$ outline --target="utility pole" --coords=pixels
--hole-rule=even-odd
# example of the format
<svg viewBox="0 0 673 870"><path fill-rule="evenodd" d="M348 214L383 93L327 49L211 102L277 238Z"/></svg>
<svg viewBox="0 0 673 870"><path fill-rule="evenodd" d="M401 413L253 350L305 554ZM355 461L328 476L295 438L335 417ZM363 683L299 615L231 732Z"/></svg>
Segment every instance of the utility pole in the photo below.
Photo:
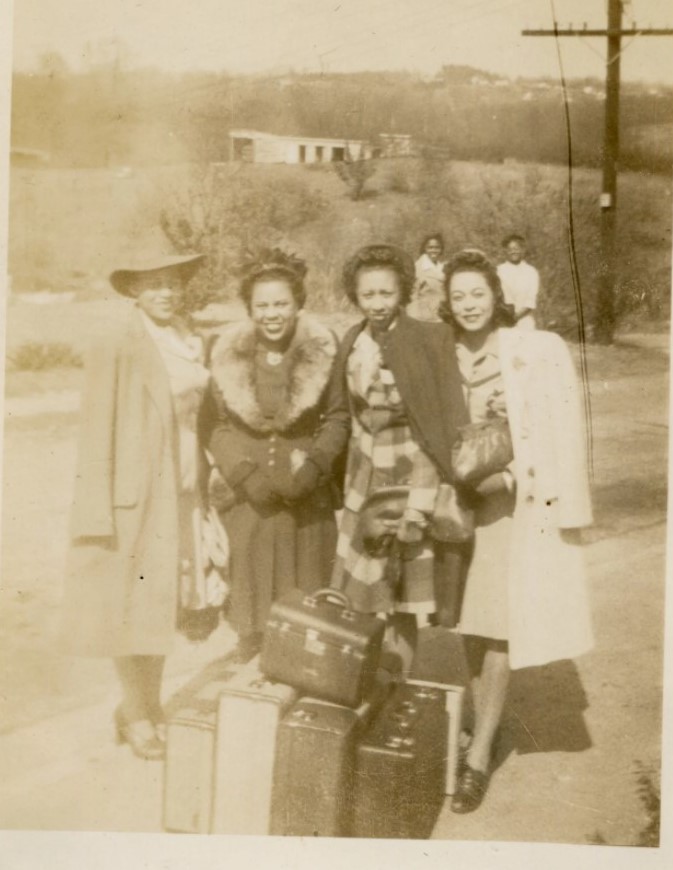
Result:
<svg viewBox="0 0 673 870"><path fill-rule="evenodd" d="M622 24L623 1L619 0L608 0L608 14L607 29L590 29L585 25L580 29L569 27L562 30L555 21L553 29L523 30L522 36L566 37L570 36L595 37L607 37L606 84L602 184L600 199L601 221L601 266L593 333L596 341L606 344L612 343L615 325L615 285L617 179L619 152L620 61L622 52L621 41L624 36L673 36L673 28L656 28L638 29L634 23L631 28L623 29Z"/></svg>

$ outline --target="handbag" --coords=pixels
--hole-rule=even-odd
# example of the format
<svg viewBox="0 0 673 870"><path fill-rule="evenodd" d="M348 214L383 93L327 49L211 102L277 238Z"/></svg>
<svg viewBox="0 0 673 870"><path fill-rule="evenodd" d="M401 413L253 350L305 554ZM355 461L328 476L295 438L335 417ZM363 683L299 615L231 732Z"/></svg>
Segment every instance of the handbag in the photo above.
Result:
<svg viewBox="0 0 673 870"><path fill-rule="evenodd" d="M194 544L194 559L185 561L180 572L180 605L178 615L178 629L191 641L202 641L207 639L217 627L222 610L228 602L230 591L228 580L229 543L227 534L214 507L206 509L197 505L192 512L192 529Z"/></svg>
<svg viewBox="0 0 673 870"><path fill-rule="evenodd" d="M430 527L430 534L435 540L445 543L464 543L470 540L474 534L474 511L466 505L460 492L451 484L444 483L439 485L435 506Z"/></svg>
<svg viewBox="0 0 673 870"><path fill-rule="evenodd" d="M494 417L482 422L469 424L460 428L452 449L452 464L455 480L460 483L478 483L493 474L504 471L513 458L513 446L508 422L505 417Z"/></svg>

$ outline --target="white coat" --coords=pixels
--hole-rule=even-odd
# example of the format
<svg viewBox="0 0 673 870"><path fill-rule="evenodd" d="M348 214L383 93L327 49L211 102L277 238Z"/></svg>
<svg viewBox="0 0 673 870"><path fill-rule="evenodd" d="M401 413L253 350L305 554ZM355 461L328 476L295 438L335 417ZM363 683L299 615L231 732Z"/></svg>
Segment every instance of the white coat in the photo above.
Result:
<svg viewBox="0 0 673 870"><path fill-rule="evenodd" d="M517 491L508 564L509 626L509 651L511 668L539 665L584 654L593 646L585 569L578 529L591 524L592 516L587 468L586 432L579 386L568 347L559 336L545 331L527 332L516 329L500 329L498 334L501 368L513 444Z"/></svg>

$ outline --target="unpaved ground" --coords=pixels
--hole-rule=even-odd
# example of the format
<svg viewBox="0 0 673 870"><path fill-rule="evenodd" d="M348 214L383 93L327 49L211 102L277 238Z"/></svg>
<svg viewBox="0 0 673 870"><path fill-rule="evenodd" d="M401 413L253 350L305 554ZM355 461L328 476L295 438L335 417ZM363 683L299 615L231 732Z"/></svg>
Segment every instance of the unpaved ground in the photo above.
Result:
<svg viewBox="0 0 673 870"><path fill-rule="evenodd" d="M659 350L622 347L590 350L594 444L596 525L589 534L587 547L597 638L596 650L579 661L517 672L513 678L498 766L486 804L470 817L455 817L445 807L434 837L468 840L485 839L583 843L599 840L615 845L635 844L648 819L635 791L638 761L651 771L656 783L660 762L667 423L667 360ZM5 433L2 587L0 594L0 712L4 793L0 800L0 827L160 831L161 771L137 761L109 742L109 714L116 691L108 663L59 657L52 641L59 601L74 458L75 414L48 407L50 413L34 414L41 406L37 399L29 412L10 417ZM455 638L447 632L426 631L419 668L423 677L460 678L461 666ZM180 677L227 648L232 639L222 630L204 650L181 645L173 661L168 693L180 683Z"/></svg>

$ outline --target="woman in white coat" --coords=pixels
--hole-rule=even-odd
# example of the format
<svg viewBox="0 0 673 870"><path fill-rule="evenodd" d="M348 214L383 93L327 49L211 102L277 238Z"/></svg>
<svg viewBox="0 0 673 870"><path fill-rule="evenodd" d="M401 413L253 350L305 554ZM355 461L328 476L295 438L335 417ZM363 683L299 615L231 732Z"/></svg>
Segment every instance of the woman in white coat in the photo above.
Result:
<svg viewBox="0 0 673 870"><path fill-rule="evenodd" d="M507 468L476 485L475 541L460 616L475 710L474 732L466 752L452 810L467 813L479 807L488 786L492 749L506 698L510 670L575 657L588 651L593 644L579 530L592 522L580 393L568 347L559 336L545 331L527 332L510 328L515 318L505 302L495 266L482 252L472 249L460 252L447 263L443 317L456 328L456 350L471 422L480 422L494 416L507 416L512 437L514 460Z"/></svg>

